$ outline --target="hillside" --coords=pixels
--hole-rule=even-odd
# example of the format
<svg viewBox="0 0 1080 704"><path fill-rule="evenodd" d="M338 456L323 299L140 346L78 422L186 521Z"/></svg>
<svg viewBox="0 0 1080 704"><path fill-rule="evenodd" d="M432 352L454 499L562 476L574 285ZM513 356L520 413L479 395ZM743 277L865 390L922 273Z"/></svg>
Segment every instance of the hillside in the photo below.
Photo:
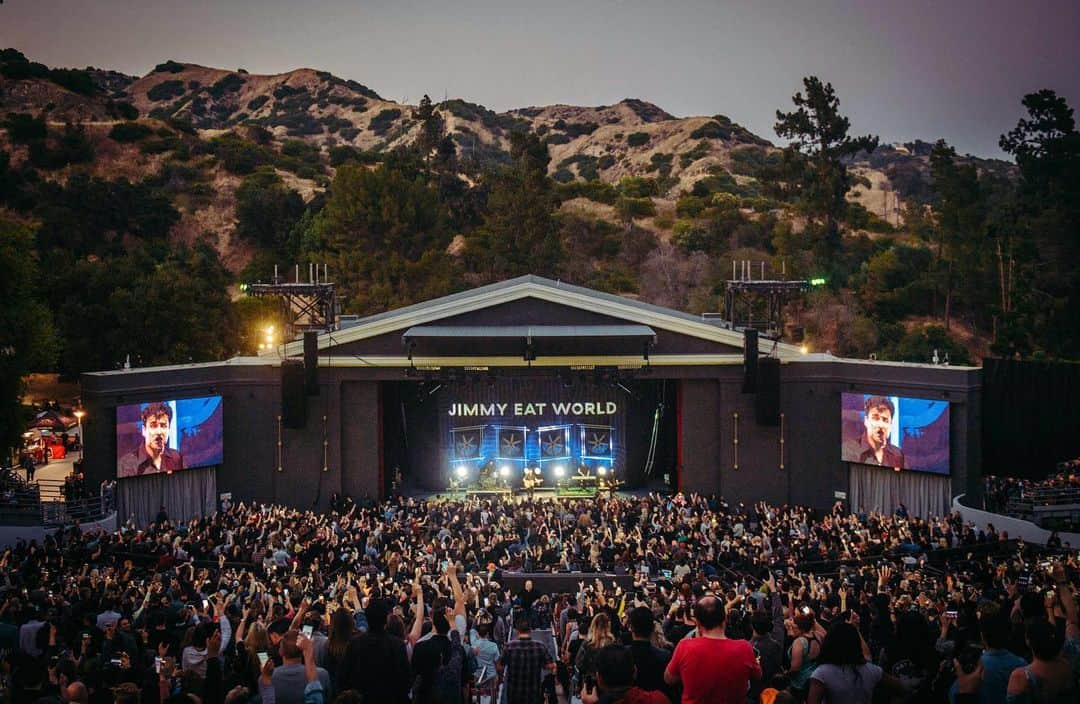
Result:
<svg viewBox="0 0 1080 704"><path fill-rule="evenodd" d="M277 253L238 233L238 190L258 171L316 209L343 162L375 164L424 138L420 107L387 100L361 83L307 67L269 76L165 60L142 78L103 69L49 69L7 49L0 56L0 114L17 116L0 135L0 148L22 178L64 184L75 174L146 184L168 199L179 215L168 229L171 241L190 244L208 239L232 274L260 272ZM780 161L781 149L723 115L677 117L644 100L629 98L612 105L589 107L566 105L530 106L499 113L459 98L433 105L457 171L453 190L472 189L492 169L509 162L512 133L532 133L544 141L550 158L546 169L558 187L560 213L569 249L575 249L575 238L610 240L623 230L639 254L611 257L602 246L583 260L566 264L565 275L582 283L675 306L703 310L717 306L713 282L735 257L784 259L795 272L805 260L798 247L776 246L800 232L805 221L777 197L768 171ZM929 172L929 142L884 146L851 162L856 181L847 198L863 206L845 228L845 237L906 242L919 249L928 246L905 230L907 213L923 214L933 195ZM1004 162L962 157L983 172L1012 177L1015 167ZM468 251L459 233L446 250L456 259ZM669 257L692 276L671 277ZM844 350L842 341L820 340L822 348ZM981 351L985 339L969 346Z"/></svg>

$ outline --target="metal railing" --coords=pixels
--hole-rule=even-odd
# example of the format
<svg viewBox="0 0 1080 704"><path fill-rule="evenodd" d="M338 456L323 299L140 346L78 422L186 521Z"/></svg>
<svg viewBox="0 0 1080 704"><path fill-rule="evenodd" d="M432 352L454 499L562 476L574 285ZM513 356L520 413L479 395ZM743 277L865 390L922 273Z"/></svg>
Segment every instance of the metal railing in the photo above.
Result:
<svg viewBox="0 0 1080 704"><path fill-rule="evenodd" d="M70 524L77 520L82 522L102 519L115 509L114 490L110 487L102 487L97 493L69 498L70 488L63 480L52 480L44 479L26 482L7 475L0 483L0 525L36 526L57 527Z"/></svg>

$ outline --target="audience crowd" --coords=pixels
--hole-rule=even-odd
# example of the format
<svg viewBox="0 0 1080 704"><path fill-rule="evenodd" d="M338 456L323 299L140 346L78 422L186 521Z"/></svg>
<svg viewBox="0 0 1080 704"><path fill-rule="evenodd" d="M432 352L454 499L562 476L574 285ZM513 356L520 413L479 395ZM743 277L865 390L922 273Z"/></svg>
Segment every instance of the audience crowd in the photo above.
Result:
<svg viewBox="0 0 1080 704"><path fill-rule="evenodd" d="M834 508L824 513L796 506L730 505L717 497L652 495L581 500L403 500L358 504L336 495L328 512L238 503L209 516L174 523L163 509L149 526L129 521L114 533L63 529L41 543L20 541L0 556L0 647L3 699L13 702L397 703L460 702L473 698L517 704L562 701L590 703L901 702L1080 702L1077 555L1071 551L1049 551L964 522L957 516L926 518ZM576 588L550 594L545 573L568 573ZM521 571L535 576L518 589L506 586Z"/></svg>

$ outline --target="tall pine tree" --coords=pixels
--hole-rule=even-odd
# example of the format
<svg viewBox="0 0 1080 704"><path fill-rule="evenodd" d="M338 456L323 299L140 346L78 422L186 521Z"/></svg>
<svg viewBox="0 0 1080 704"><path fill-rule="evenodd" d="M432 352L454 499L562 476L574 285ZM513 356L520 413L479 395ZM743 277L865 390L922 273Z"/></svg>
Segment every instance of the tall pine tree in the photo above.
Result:
<svg viewBox="0 0 1080 704"><path fill-rule="evenodd" d="M809 220L808 229L817 266L834 274L841 243L840 225L847 211L846 195L852 184L852 179L843 160L861 151L874 151L879 139L873 136L849 137L850 121L839 113L839 101L831 84L823 82L814 75L803 79L805 93L797 92L792 98L796 109L790 112L776 111L777 122L774 128L778 135L791 141L784 153L783 175L786 190Z"/></svg>

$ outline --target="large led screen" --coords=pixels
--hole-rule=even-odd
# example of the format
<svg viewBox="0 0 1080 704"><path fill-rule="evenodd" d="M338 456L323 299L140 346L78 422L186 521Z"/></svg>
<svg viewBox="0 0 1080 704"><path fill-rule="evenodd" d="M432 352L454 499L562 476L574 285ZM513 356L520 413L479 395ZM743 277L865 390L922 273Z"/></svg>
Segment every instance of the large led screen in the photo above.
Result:
<svg viewBox="0 0 1080 704"><path fill-rule="evenodd" d="M849 462L946 474L950 473L949 403L945 401L894 396L857 393L842 393L842 460Z"/></svg>
<svg viewBox="0 0 1080 704"><path fill-rule="evenodd" d="M221 464L223 453L222 396L165 400L117 407L117 477L126 478Z"/></svg>

